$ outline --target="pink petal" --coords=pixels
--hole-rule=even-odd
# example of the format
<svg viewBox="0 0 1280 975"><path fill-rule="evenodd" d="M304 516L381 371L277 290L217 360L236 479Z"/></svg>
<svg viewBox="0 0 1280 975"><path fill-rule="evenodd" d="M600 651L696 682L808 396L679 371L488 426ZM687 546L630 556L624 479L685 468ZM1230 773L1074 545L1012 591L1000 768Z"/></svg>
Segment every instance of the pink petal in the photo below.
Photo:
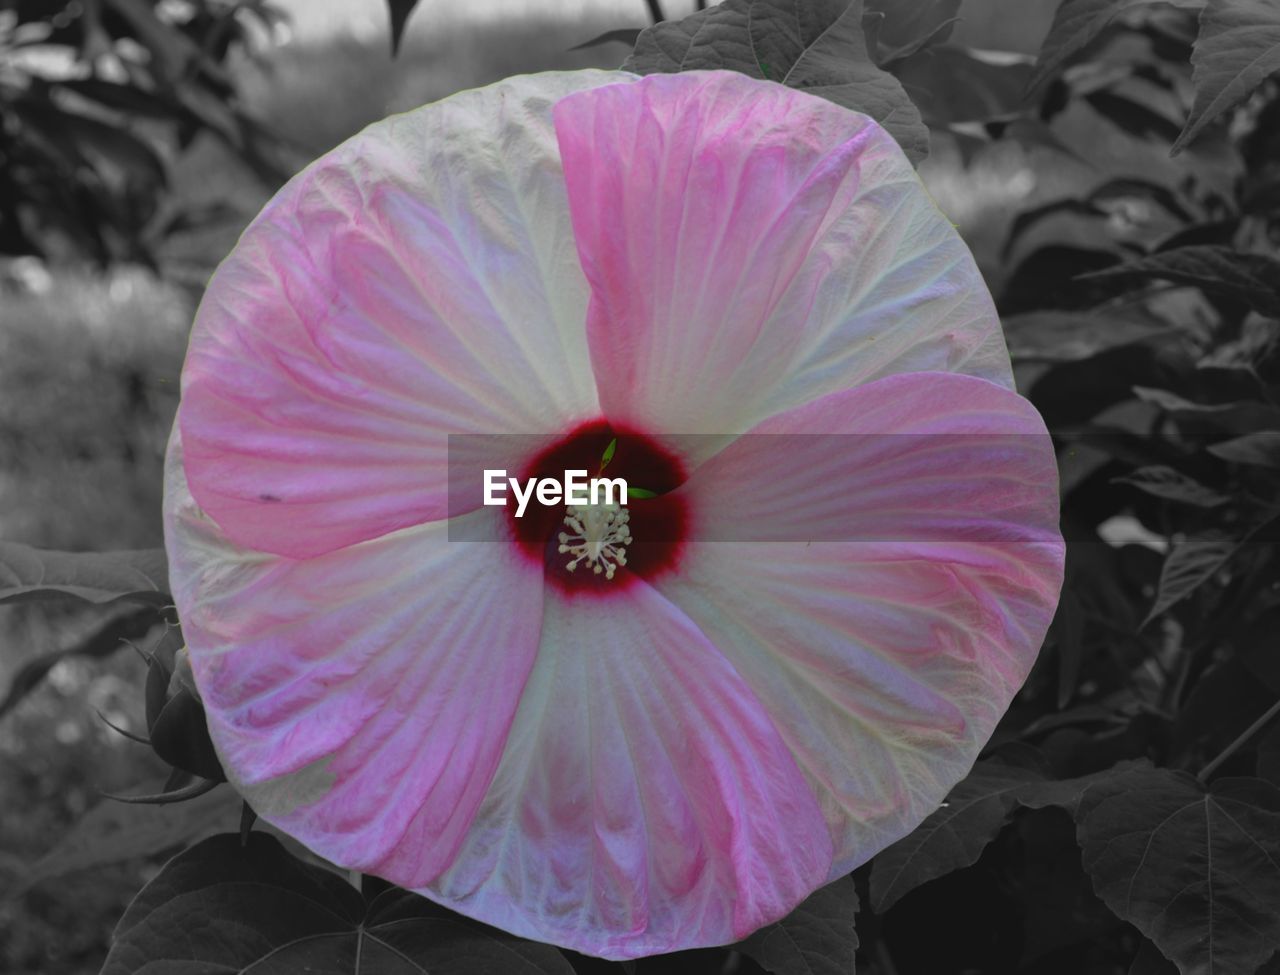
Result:
<svg viewBox="0 0 1280 975"><path fill-rule="evenodd" d="M455 867L425 891L431 898L510 931L605 957L620 958L733 941L788 912L829 874L831 842L816 802L766 712L722 654L683 614L643 584L614 601L548 599L539 655L496 778Z"/></svg>
<svg viewBox="0 0 1280 975"><path fill-rule="evenodd" d="M836 842L833 877L854 867L917 825L968 770L1036 659L1058 599L1064 550L1057 526L1057 478L1052 445L1035 410L1022 398L984 380L944 374L895 376L820 400L769 421L706 463L687 482L694 533L679 574L657 585L722 650L764 704L819 797Z"/></svg>
<svg viewBox="0 0 1280 975"><path fill-rule="evenodd" d="M542 602L542 572L513 556L508 544L451 544L444 521L409 529L303 561L246 553L230 544L187 494L177 436L170 447L165 519L174 592L214 743L232 782L259 814L332 861L407 885L424 885L452 862L493 776L537 650ZM501 519L491 508L461 519Z"/></svg>
<svg viewBox="0 0 1280 975"><path fill-rule="evenodd" d="M447 434L560 431L599 412L583 337L587 290L574 248L549 106L566 92L626 78L609 72L581 72L516 78L377 123L305 169L266 207L213 278L197 315L184 375L180 415L191 488L202 507L237 544L303 558L446 515Z"/></svg>
<svg viewBox="0 0 1280 975"><path fill-rule="evenodd" d="M1008 359L991 299L967 248L930 199L892 138L870 120L815 96L727 71L647 76L634 84L603 87L568 96L553 109L578 248L591 290L588 325L591 354L605 415L638 428L667 432L738 433L769 416L823 395L884 375L921 370L963 371L1013 388Z"/></svg>

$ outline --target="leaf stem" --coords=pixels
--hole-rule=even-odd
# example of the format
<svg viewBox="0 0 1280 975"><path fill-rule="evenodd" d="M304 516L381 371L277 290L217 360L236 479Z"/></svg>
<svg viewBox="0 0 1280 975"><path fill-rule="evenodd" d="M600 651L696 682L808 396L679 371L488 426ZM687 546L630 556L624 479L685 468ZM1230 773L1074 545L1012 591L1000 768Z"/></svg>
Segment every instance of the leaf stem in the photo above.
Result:
<svg viewBox="0 0 1280 975"><path fill-rule="evenodd" d="M1215 771L1242 746L1280 713L1280 700L1278 700L1219 754L1205 766L1197 776L1197 780L1202 784L1206 783L1210 775Z"/></svg>
<svg viewBox="0 0 1280 975"><path fill-rule="evenodd" d="M660 0L646 0L650 17L653 23L656 24L666 19L661 6Z"/></svg>

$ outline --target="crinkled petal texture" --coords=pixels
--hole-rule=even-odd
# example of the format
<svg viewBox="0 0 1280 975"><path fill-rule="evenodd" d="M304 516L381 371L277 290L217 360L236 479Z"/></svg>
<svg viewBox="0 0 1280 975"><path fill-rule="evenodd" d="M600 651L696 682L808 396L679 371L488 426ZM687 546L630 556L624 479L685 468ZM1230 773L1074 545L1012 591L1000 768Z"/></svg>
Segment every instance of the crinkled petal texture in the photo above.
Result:
<svg viewBox="0 0 1280 975"><path fill-rule="evenodd" d="M986 380L944 373L909 373L826 396L768 420L704 464L680 490L689 496L696 528L679 578L661 581L658 588L718 646L769 710L822 807L835 844L831 877L848 871L915 827L963 777L1031 668L1057 603L1065 551L1058 527L1057 469L1052 446L1040 416L1026 400Z"/></svg>
<svg viewBox="0 0 1280 975"><path fill-rule="evenodd" d="M967 248L933 203L895 141L874 122L823 99L726 71L650 76L638 84L612 86L563 100L554 109L578 248L591 288L587 336L605 415L640 429L687 433L740 433L780 411L885 374L922 370L961 371L1012 387L1010 365L992 300Z"/></svg>
<svg viewBox="0 0 1280 975"><path fill-rule="evenodd" d="M652 77L585 71L517 78L378 123L302 172L270 203L214 277L196 319L167 466L165 518L173 588L214 741L231 779L260 814L340 865L371 872L509 931L615 959L733 941L788 913L803 897L912 829L965 773L1031 666L1055 605L1062 567L1054 454L1038 415L1015 393L997 319L972 259L890 138L870 120L804 93L720 71ZM543 567L516 544L501 510L449 504L449 434L557 435L598 419L675 444L684 432L722 435L688 440L684 538L662 574L582 592L546 584Z"/></svg>
<svg viewBox="0 0 1280 975"><path fill-rule="evenodd" d="M578 264L549 107L568 92L617 80L617 74L594 72L542 76L459 95L370 127L300 173L268 204L212 278L197 315L183 375L180 419L191 491L232 540L249 548L294 557L310 557L447 515L448 434L556 432L599 413L582 331L588 288Z"/></svg>

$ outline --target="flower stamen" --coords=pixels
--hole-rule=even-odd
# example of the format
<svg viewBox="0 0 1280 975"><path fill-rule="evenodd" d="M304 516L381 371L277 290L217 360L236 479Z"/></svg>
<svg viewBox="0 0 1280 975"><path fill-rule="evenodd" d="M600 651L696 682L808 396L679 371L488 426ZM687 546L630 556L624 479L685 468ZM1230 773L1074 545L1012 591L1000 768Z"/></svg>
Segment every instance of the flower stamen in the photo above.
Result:
<svg viewBox="0 0 1280 975"><path fill-rule="evenodd" d="M597 575L603 573L608 580L613 579L618 566L626 566L626 546L632 542L629 526L629 512L615 503L595 505L568 505L564 523L572 532L559 532L559 553L574 556L567 564L568 571L573 572L579 563L586 562Z"/></svg>

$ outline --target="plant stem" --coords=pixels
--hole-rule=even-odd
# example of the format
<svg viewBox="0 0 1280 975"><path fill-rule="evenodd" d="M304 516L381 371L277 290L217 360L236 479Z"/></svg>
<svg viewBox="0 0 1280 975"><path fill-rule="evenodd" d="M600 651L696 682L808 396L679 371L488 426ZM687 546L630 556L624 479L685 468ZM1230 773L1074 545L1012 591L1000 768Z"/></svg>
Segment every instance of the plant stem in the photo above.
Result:
<svg viewBox="0 0 1280 975"><path fill-rule="evenodd" d="M660 0L646 0L651 20L655 25L665 19Z"/></svg>
<svg viewBox="0 0 1280 975"><path fill-rule="evenodd" d="M1268 710L1255 721L1218 755L1206 765L1197 776L1197 780L1204 784L1212 773L1250 739L1280 713L1280 700L1277 700Z"/></svg>

